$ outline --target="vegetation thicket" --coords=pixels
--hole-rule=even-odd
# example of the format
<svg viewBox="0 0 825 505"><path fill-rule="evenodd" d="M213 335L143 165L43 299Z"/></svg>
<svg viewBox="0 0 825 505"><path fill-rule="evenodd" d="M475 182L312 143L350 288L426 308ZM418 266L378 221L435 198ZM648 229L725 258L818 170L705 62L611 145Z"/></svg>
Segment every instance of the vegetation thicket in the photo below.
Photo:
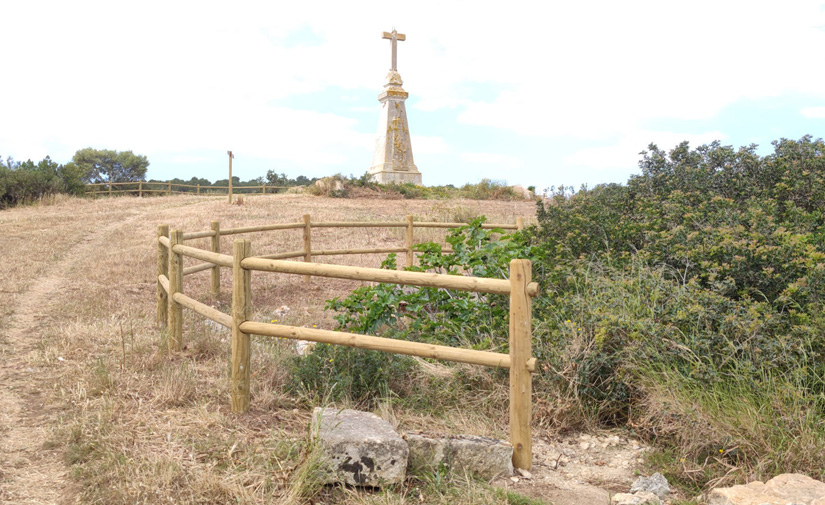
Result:
<svg viewBox="0 0 825 505"><path fill-rule="evenodd" d="M534 353L543 365L535 380L538 404L537 422L552 422L557 428L605 425L627 427L657 443L656 466L681 483L695 487L797 471L822 479L825 466L825 364L822 357L825 350L825 143L807 136L797 141L782 139L773 143L774 153L760 157L753 145L736 150L717 142L692 149L684 142L668 152L652 144L639 161L642 173L627 182L580 189L561 188L537 206L538 225L499 241L491 239L495 231L481 230L479 220L448 238L455 253L441 256L437 244L422 244L419 268L504 278L511 257L532 257L533 273L543 292L534 302ZM353 330L454 345L459 338L475 348L506 348L507 302L492 295L457 295L432 290L376 286L360 288L347 297L329 302L341 326ZM321 349L328 360L302 361L301 377L314 377L320 390L349 373L352 349ZM360 360L358 368L383 371L405 365L378 354ZM377 390L393 387L390 374L373 374L371 388L355 388L369 401L378 376L387 379ZM393 269L392 257L384 265Z"/></svg>

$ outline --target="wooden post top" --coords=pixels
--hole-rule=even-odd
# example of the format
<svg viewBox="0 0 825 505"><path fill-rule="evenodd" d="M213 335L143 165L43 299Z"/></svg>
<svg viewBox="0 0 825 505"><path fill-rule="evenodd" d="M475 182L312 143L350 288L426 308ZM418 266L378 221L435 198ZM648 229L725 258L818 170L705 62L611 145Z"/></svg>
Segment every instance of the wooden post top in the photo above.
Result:
<svg viewBox="0 0 825 505"><path fill-rule="evenodd" d="M382 38L391 40L392 53L391 66L391 71L397 71L397 41L405 41L407 35L398 33L394 28L391 33L387 32L383 32Z"/></svg>

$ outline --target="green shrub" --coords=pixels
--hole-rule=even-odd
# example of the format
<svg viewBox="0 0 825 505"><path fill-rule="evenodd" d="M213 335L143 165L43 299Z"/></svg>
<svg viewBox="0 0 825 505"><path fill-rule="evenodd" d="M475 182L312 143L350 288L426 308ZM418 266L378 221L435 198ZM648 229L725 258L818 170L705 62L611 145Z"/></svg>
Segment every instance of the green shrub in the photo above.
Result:
<svg viewBox="0 0 825 505"><path fill-rule="evenodd" d="M408 356L328 344L317 344L311 353L304 356L295 356L292 369L292 389L316 399L338 400L347 399L364 404L371 405L390 391L403 387L415 361Z"/></svg>
<svg viewBox="0 0 825 505"><path fill-rule="evenodd" d="M446 290L435 288L403 288L389 283L358 288L348 297L329 301L327 307L338 312L336 319L342 329L359 333L374 334L378 332L390 337L450 345L467 345L480 349L507 349L508 319L508 298L501 295ZM433 243L417 244L419 265L406 269L413 271L428 271L454 275L465 273L479 277L509 278L509 260L526 255L526 250L519 235L505 235L502 229L483 229L484 217L473 220L469 225L453 230L446 239L454 252L442 255L440 245ZM396 269L396 256L392 253L382 264L382 268Z"/></svg>

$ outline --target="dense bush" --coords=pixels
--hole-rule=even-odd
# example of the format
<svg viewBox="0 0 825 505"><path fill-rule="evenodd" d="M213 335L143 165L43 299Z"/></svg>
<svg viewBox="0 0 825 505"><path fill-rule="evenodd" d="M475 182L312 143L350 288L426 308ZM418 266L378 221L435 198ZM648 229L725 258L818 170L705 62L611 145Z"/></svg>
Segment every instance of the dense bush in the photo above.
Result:
<svg viewBox="0 0 825 505"><path fill-rule="evenodd" d="M627 425L656 441L680 462L667 469L674 478L700 486L714 479L765 477L776 470L805 472L820 478L825 466L825 426L815 420L825 417L825 194L825 143L807 136L799 140L777 140L772 155L758 156L755 145L737 149L714 143L691 150L686 142L667 152L652 144L639 163L642 172L623 185L613 184L572 192L567 188L538 203L538 225L495 243L474 224L451 237L456 254L440 256L437 244L423 245L421 268L507 278L506 263L512 257L530 257L542 292L534 302L534 352L541 364L535 380L538 423L549 417L559 428L585 422ZM482 296L378 286L358 289L349 299L331 302L342 326L368 332L378 329L401 338L468 344L481 348L506 348L506 301Z"/></svg>
<svg viewBox="0 0 825 505"><path fill-rule="evenodd" d="M5 163L0 163L0 209L24 203L32 202L59 193L82 194L84 189L83 175L81 170L74 164L59 165L47 157L36 164L30 160L23 163L14 162L10 157Z"/></svg>

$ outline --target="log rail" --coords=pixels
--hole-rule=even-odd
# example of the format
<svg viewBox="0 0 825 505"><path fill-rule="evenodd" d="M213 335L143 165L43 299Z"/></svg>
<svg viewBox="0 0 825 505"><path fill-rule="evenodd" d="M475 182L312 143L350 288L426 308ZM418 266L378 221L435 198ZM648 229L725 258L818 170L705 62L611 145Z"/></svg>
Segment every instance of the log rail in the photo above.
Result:
<svg viewBox="0 0 825 505"><path fill-rule="evenodd" d="M530 469L532 460L531 434L532 374L537 368L536 358L531 356L532 298L538 295L539 286L531 280L531 262L526 259L511 260L509 279L499 279L312 263L312 256L383 253L391 252L406 253L408 267L414 263L414 228L454 228L465 225L461 223L415 222L411 215L402 222L312 222L309 215L304 215L301 222L221 229L218 221L212 221L210 230L187 233L160 224L157 231L157 321L169 329L168 347L171 354L182 349L182 308L186 308L231 330L232 336L231 403L233 412L242 413L248 411L250 400L250 337L256 335L305 340L505 369L510 369L510 439L514 448L513 463L516 468ZM510 301L510 330L509 353L473 350L329 330L305 328L251 321L251 275L252 271L299 275L309 279L314 276L509 295ZM378 227L405 228L405 247L390 248L313 250L311 244L312 228ZM253 256L250 239L236 239L233 244L233 255L220 254L220 236L227 235L288 229L302 229L305 249L258 256ZM232 269L232 307L230 315L183 294L183 276L207 270L212 272L211 295L216 298L220 292L220 271L222 267ZM516 224L483 224L486 229L520 230L524 226L522 218L517 218ZM184 245L183 241L210 237L210 250ZM201 260L200 264L183 269L183 257ZM305 261L283 261L288 258L303 258Z"/></svg>

